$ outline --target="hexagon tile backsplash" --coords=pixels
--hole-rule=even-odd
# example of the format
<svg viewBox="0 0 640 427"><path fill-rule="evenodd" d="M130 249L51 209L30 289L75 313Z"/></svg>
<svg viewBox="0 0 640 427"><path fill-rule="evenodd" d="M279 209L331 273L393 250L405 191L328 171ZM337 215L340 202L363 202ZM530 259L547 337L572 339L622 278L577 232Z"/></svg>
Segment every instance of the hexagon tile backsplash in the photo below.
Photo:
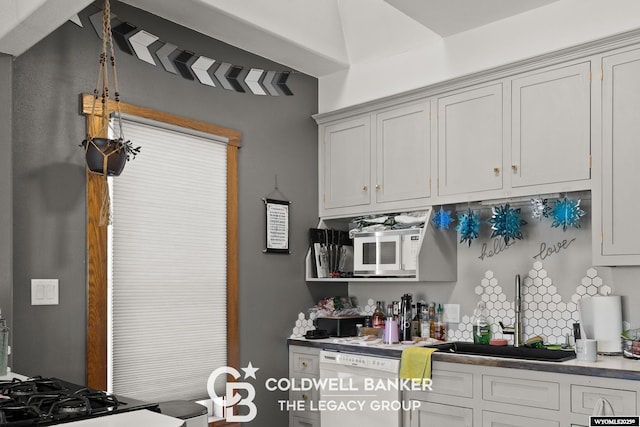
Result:
<svg viewBox="0 0 640 427"><path fill-rule="evenodd" d="M522 311L523 341L539 334L548 344L564 344L567 334L572 336L572 324L579 321L578 301L582 298L597 295L607 295L611 294L611 288L603 283L595 268L588 269L569 302L564 302L540 261L536 261L522 283ZM474 291L485 304L492 329L492 335L496 338L505 338L512 342L513 335L502 334L498 322L501 321L508 326L512 325L515 317L514 302L508 300L492 271L489 270ZM472 341L473 316L463 315L457 329L450 329L447 334L450 340Z"/></svg>

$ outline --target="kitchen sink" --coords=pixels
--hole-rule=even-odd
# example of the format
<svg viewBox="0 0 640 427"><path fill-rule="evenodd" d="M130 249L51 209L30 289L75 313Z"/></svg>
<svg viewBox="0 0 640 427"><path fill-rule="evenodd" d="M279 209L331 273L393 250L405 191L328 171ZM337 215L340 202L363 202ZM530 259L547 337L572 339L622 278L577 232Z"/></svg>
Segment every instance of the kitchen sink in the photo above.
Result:
<svg viewBox="0 0 640 427"><path fill-rule="evenodd" d="M506 358L555 362L560 362L570 360L576 357L575 353L571 350L554 350L543 348L515 347L511 346L497 346L477 344L466 342L450 342L436 345L430 345L431 348L436 348L442 352L453 353L467 355L477 355Z"/></svg>

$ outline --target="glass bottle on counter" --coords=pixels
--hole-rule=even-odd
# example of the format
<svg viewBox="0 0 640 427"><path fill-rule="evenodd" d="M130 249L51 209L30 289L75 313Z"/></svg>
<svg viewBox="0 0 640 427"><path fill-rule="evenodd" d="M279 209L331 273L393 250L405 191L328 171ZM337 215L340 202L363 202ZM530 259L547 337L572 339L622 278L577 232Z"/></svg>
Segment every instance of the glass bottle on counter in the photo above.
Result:
<svg viewBox="0 0 640 427"><path fill-rule="evenodd" d="M420 337L421 335L421 326L422 306L422 302L416 302L414 311L415 313L412 323L412 336L416 337Z"/></svg>
<svg viewBox="0 0 640 427"><path fill-rule="evenodd" d="M491 329L486 317L486 311L484 302L480 301L474 311L473 324L473 340L475 344L489 344L491 337Z"/></svg>
<svg viewBox="0 0 640 427"><path fill-rule="evenodd" d="M442 341L446 341L447 331L447 327L443 317L444 316L443 311L441 304L438 304L438 308L436 314L436 318L434 328L434 338Z"/></svg>
<svg viewBox="0 0 640 427"><path fill-rule="evenodd" d="M426 303L422 305L421 324L421 334L420 336L424 338L429 338L430 336L430 324L429 309L427 304Z"/></svg>
<svg viewBox="0 0 640 427"><path fill-rule="evenodd" d="M429 337L431 338L435 338L435 325L436 315L435 302L431 302L429 305L429 311L428 309L429 319Z"/></svg>
<svg viewBox="0 0 640 427"><path fill-rule="evenodd" d="M381 301L377 301L375 310L372 316L372 327L377 328L384 328L385 321L384 316L384 314Z"/></svg>

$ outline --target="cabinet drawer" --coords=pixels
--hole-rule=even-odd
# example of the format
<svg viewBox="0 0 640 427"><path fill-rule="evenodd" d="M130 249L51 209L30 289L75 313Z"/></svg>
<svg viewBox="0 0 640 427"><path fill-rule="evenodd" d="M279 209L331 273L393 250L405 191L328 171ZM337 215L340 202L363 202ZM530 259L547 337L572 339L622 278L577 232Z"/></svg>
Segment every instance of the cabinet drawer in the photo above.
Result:
<svg viewBox="0 0 640 427"><path fill-rule="evenodd" d="M315 412L310 412L310 406L311 402L313 402L313 408L319 408L318 407L319 393L318 389L315 388L311 390L299 391L290 391L289 398L291 402L298 401L304 401L304 410L309 412L305 412L305 417L314 417L320 414L316 410Z"/></svg>
<svg viewBox="0 0 640 427"><path fill-rule="evenodd" d="M432 372L432 389L430 393L450 395L471 398L473 397L473 374L465 372L460 372L436 370Z"/></svg>
<svg viewBox="0 0 640 427"><path fill-rule="evenodd" d="M319 354L309 354L298 352L292 352L292 370L294 374L300 374L304 376L315 376L319 375Z"/></svg>
<svg viewBox="0 0 640 427"><path fill-rule="evenodd" d="M560 405L559 398L559 383L533 380L492 376L483 376L483 399L489 401L547 409L558 410Z"/></svg>
<svg viewBox="0 0 640 427"><path fill-rule="evenodd" d="M290 419L290 427L320 427L320 418L308 418L297 415L293 415Z"/></svg>
<svg viewBox="0 0 640 427"><path fill-rule="evenodd" d="M455 406L421 401L420 407L412 414L410 427L426 427L435 426L458 427L472 427L473 423L473 410L469 408Z"/></svg>
<svg viewBox="0 0 640 427"><path fill-rule="evenodd" d="M616 416L633 415L637 415L637 396L635 391L611 389L576 385L571 385L571 412L581 414L586 414L591 415L599 399L604 399L610 403Z"/></svg>
<svg viewBox="0 0 640 427"><path fill-rule="evenodd" d="M515 415L483 411L482 418L482 427L533 427L531 426L540 427L559 427L560 425L559 421L546 420Z"/></svg>

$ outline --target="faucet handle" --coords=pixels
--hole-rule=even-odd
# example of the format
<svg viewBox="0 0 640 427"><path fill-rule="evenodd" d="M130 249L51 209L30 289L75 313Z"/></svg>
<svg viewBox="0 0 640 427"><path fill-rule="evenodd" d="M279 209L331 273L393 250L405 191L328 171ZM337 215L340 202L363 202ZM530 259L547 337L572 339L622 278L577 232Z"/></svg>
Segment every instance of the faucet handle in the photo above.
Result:
<svg viewBox="0 0 640 427"><path fill-rule="evenodd" d="M514 334L515 332L515 327L513 326L505 326L502 321L497 322L499 323L501 330L502 333L505 334Z"/></svg>

